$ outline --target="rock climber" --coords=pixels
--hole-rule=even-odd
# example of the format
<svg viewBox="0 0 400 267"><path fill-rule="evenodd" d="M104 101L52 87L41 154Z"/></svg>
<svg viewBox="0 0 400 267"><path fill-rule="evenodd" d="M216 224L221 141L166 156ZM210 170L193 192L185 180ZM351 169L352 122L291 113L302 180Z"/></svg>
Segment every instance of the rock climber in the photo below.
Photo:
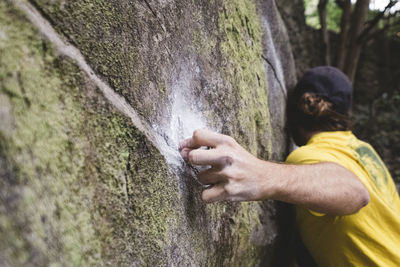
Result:
<svg viewBox="0 0 400 267"><path fill-rule="evenodd" d="M385 165L372 147L367 143L360 140L350 131L351 119L352 86L350 80L339 70L333 67L322 66L308 70L297 84L288 99L288 124L293 140L299 148L290 153L284 164L266 161L257 158L248 152L231 137L203 129L196 130L191 138L181 141L180 152L184 160L194 165L211 166L198 174L197 179L206 186L202 193L202 200L208 203L222 200L239 201L253 201L267 199L272 199L294 204L296 209L296 220L302 240L318 266L400 266L400 199L392 178ZM200 149L205 146L211 149Z"/></svg>

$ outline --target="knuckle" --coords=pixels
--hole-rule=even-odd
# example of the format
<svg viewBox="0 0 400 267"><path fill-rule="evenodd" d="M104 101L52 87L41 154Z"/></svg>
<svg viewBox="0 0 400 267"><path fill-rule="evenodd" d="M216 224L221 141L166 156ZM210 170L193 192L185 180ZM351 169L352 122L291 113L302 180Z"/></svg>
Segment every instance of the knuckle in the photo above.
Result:
<svg viewBox="0 0 400 267"><path fill-rule="evenodd" d="M207 202L208 202L208 198L205 192L203 190L202 196L201 194L202 201Z"/></svg>
<svg viewBox="0 0 400 267"><path fill-rule="evenodd" d="M199 140L200 134L201 136L201 131L203 130L199 129L196 129L193 133L193 138L195 141Z"/></svg>
<svg viewBox="0 0 400 267"><path fill-rule="evenodd" d="M218 175L226 179L227 178L229 178L229 170L228 172L227 168L222 169L221 171L219 171Z"/></svg>
<svg viewBox="0 0 400 267"><path fill-rule="evenodd" d="M234 146L236 142L235 139L230 136L225 135L224 138L224 144L228 145L229 146Z"/></svg>
<svg viewBox="0 0 400 267"><path fill-rule="evenodd" d="M232 168L228 167L227 167L223 168L223 169L219 171L218 175L221 177L222 177L226 180L232 179L234 174L232 171Z"/></svg>
<svg viewBox="0 0 400 267"><path fill-rule="evenodd" d="M203 191L203 192L201 196L202 200L203 201L207 203L213 202L212 201L212 200L207 192L207 190Z"/></svg>
<svg viewBox="0 0 400 267"><path fill-rule="evenodd" d="M233 183L227 183L225 187L225 190L228 195L231 196L237 195L238 191L237 185L236 187Z"/></svg>
<svg viewBox="0 0 400 267"><path fill-rule="evenodd" d="M197 157L196 156L195 151L190 151L188 155L188 158L190 163L194 163Z"/></svg>
<svg viewBox="0 0 400 267"><path fill-rule="evenodd" d="M233 155L227 154L229 155L226 155L222 157L222 161L223 165L227 166L231 166L233 164L234 160L235 159L231 156Z"/></svg>

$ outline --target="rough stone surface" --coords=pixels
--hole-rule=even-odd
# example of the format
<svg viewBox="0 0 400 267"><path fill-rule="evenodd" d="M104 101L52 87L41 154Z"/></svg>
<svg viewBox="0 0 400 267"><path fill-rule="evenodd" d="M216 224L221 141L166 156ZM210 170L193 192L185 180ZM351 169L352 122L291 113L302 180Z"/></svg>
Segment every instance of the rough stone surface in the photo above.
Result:
<svg viewBox="0 0 400 267"><path fill-rule="evenodd" d="M199 126L205 126L234 137L253 154L265 159L281 159L286 155L288 142L284 129L284 111L286 87L295 82L294 65L285 29L273 1L188 1L178 0L156 1L110 1L17 0L0 2L0 265L11 266L247 266L276 266L285 241L285 226L278 221L286 214L272 202L202 204L200 197L202 187L196 182L193 170L176 157L177 142ZM84 70L80 61L64 51L41 30L39 21L34 21L24 7L28 7L49 22L61 39L78 49L91 70ZM140 123L125 113L109 98L93 79L96 75L138 113Z"/></svg>

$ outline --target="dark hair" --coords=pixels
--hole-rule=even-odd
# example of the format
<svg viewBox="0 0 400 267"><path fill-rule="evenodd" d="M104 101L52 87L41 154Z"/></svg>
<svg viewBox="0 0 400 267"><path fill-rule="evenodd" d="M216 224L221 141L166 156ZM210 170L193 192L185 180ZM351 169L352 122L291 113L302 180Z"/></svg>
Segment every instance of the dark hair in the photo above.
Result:
<svg viewBox="0 0 400 267"><path fill-rule="evenodd" d="M307 92L302 95L297 97L293 94L289 95L287 112L288 114L288 123L290 129L295 129L301 127L309 131L343 131L350 130L352 125L352 120L349 114L344 114L337 112L333 109L333 104L324 97L311 93Z"/></svg>

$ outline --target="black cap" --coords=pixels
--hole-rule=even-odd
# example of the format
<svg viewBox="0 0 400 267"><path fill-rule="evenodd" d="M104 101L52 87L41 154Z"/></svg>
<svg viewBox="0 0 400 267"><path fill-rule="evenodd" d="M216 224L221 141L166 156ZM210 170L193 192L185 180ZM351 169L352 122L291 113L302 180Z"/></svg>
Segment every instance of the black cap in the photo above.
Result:
<svg viewBox="0 0 400 267"><path fill-rule="evenodd" d="M341 71L335 67L325 66L321 66L307 70L295 87L294 92L297 97L301 97L305 93L310 92L323 97L332 103L334 111L344 114L348 114L351 107L353 88L350 79Z"/></svg>

